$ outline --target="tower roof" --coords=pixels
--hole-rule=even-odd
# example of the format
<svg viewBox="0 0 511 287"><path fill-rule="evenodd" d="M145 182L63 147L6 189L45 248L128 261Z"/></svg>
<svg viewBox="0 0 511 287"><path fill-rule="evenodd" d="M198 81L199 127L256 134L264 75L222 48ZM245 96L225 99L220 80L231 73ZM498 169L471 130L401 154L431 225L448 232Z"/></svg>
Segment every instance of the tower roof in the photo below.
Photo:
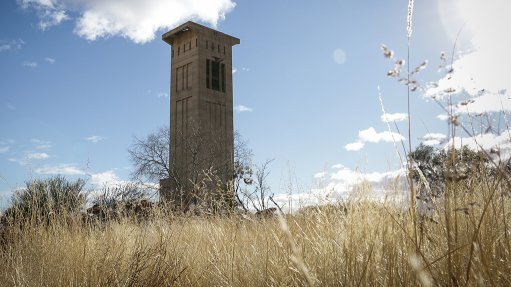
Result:
<svg viewBox="0 0 511 287"><path fill-rule="evenodd" d="M225 41L233 46L240 43L240 39L237 38L218 31L191 21L189 21L169 31L162 35L162 40L172 46L173 42L177 35L191 30L194 31L198 31L199 33L204 32L213 32L216 34L221 36Z"/></svg>

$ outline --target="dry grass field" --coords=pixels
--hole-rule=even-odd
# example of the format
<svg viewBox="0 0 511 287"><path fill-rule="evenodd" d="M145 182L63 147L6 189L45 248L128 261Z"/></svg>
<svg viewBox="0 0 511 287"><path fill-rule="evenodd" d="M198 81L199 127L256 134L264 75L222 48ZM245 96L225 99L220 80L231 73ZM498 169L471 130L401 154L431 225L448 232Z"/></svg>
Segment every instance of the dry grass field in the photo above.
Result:
<svg viewBox="0 0 511 287"><path fill-rule="evenodd" d="M411 213L395 204L353 198L342 204L310 208L286 216L261 219L237 216L201 217L164 215L157 212L149 219L140 222L130 218L94 224L82 224L80 218L67 215L52 219L48 224L33 224L29 218L23 228L11 228L6 235L7 239L0 252L0 281L2 286L308 286L436 286L511 286L511 234L509 224L511 200L505 184L498 179L481 176L470 178L461 185L447 186L443 200L439 200L431 216L414 218Z"/></svg>

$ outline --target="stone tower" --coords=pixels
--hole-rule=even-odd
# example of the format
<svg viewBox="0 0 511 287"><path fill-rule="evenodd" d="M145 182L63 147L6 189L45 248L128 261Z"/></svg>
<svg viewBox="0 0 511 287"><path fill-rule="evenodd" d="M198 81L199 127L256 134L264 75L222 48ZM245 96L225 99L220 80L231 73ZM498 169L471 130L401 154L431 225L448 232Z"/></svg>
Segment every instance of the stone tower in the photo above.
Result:
<svg viewBox="0 0 511 287"><path fill-rule="evenodd" d="M214 171L223 183L227 184L233 177L233 96L232 73L232 46L241 43L239 39L193 22L187 22L164 34L161 38L171 46L170 117L170 148L171 178L160 180L160 196L185 208L195 202L196 195L190 193L195 183L199 182L203 176L203 170Z"/></svg>

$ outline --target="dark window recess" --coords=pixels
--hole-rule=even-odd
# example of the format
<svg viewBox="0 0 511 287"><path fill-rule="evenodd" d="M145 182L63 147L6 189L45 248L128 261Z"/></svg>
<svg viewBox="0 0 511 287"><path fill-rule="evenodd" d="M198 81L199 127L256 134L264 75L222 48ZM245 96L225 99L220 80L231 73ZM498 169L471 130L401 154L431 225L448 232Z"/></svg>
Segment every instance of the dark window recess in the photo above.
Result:
<svg viewBox="0 0 511 287"><path fill-rule="evenodd" d="M221 85L222 83L221 91L224 92L225 92L225 64L222 63L220 67L221 67L221 80L222 78Z"/></svg>
<svg viewBox="0 0 511 287"><path fill-rule="evenodd" d="M183 44L183 53L187 52L186 51L186 44Z"/></svg>
<svg viewBox="0 0 511 287"><path fill-rule="evenodd" d="M171 56L173 59L174 55L174 49L172 49L171 52Z"/></svg>
<svg viewBox="0 0 511 287"><path fill-rule="evenodd" d="M225 56L226 52L226 47L224 45L223 49L223 53Z"/></svg>
<svg viewBox="0 0 511 287"><path fill-rule="evenodd" d="M198 39L196 37L195 41L196 39L195 43L197 48L198 46Z"/></svg>
<svg viewBox="0 0 511 287"><path fill-rule="evenodd" d="M210 62L212 62L208 59L207 58L206 67L206 85L209 90L210 87Z"/></svg>
<svg viewBox="0 0 511 287"><path fill-rule="evenodd" d="M225 92L225 65L219 61L215 61L213 60L207 59L206 66L206 87L218 91Z"/></svg>
<svg viewBox="0 0 511 287"><path fill-rule="evenodd" d="M211 75L212 73L212 89L218 91L220 90L220 63L216 61L213 61L212 64Z"/></svg>

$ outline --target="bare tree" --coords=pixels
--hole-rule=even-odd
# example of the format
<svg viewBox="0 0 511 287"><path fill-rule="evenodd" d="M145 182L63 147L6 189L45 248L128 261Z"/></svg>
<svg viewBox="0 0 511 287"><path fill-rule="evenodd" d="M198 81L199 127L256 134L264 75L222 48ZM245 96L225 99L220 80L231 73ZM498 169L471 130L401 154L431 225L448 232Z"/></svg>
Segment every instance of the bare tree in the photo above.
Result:
<svg viewBox="0 0 511 287"><path fill-rule="evenodd" d="M168 126L163 126L155 132L151 133L145 138L140 138L134 137L134 142L128 150L131 162L132 162L135 168L132 174L132 178L139 180L147 180L151 182L157 182L163 178L169 178L172 174L169 159L170 134Z"/></svg>
<svg viewBox="0 0 511 287"><path fill-rule="evenodd" d="M239 200L243 205L244 201L248 206L248 203L259 213L269 210L270 200L279 210L282 214L282 208L275 202L273 198L274 194L270 194L271 189L267 182L267 178L270 173L269 165L274 159L267 160L262 164L255 167L255 177L253 180L250 176L250 181L245 183L244 189L240 189L237 195ZM247 210L244 204L243 207ZM275 210L275 208L271 208L271 209Z"/></svg>
<svg viewBox="0 0 511 287"><path fill-rule="evenodd" d="M243 210L248 211L248 209L245 203L241 197L242 187L253 184L253 177L252 158L253 154L246 141L242 137L238 131L234 131L234 178L233 185L234 193L236 197L238 204Z"/></svg>
<svg viewBox="0 0 511 287"><path fill-rule="evenodd" d="M173 154L170 150L170 135L169 128L165 126L160 128L155 132L148 135L144 138L134 138L134 142L128 150L131 161L135 168L132 174L133 178L140 181L147 181L156 183L161 179L169 178L175 187L176 197L182 201L198 201L201 196L206 183L213 186L205 189L218 189L218 171L215 175L215 168L218 164L215 154L219 154L216 149L221 148L221 143L216 143L215 139L202 134L198 126L190 122L191 130L185 137L178 130L176 135L182 143L179 147L183 150L173 152L186 154L188 158L173 158ZM236 197L237 204L247 211L244 203L238 195L242 185L252 184L252 151L237 130L234 134L234 159L233 166L227 169L234 173L228 180L233 182L224 188L229 189ZM185 160L189 163L187 170L176 170L175 160ZM192 197L185 199L186 190L192 190ZM208 179L215 176L215 180Z"/></svg>

